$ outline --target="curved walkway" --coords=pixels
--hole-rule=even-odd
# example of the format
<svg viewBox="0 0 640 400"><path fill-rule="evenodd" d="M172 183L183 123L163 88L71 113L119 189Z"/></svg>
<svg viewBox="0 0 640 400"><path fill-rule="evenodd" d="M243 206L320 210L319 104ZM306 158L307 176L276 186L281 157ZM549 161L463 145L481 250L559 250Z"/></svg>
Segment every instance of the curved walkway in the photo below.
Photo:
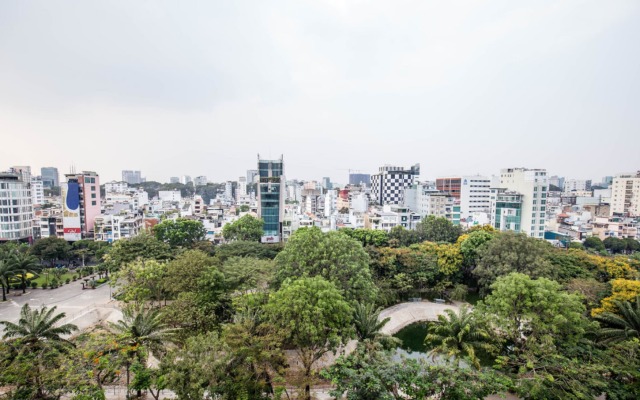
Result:
<svg viewBox="0 0 640 400"><path fill-rule="evenodd" d="M380 314L379 319L382 320L386 318L391 318L380 331L385 334L393 335L403 328L415 322L426 321L436 321L439 315L443 314L445 310L452 310L457 312L459 308L457 305L452 305L442 304L424 301L414 302L401 303L383 310Z"/></svg>

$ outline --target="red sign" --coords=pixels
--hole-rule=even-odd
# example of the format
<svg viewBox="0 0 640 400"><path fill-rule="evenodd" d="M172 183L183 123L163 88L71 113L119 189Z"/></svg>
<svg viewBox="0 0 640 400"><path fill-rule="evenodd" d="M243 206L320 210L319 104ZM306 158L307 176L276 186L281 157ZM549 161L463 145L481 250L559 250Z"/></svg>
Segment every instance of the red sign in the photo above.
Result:
<svg viewBox="0 0 640 400"><path fill-rule="evenodd" d="M81 228L64 228L63 231L63 233L67 234L68 233L75 233L80 234L81 232Z"/></svg>

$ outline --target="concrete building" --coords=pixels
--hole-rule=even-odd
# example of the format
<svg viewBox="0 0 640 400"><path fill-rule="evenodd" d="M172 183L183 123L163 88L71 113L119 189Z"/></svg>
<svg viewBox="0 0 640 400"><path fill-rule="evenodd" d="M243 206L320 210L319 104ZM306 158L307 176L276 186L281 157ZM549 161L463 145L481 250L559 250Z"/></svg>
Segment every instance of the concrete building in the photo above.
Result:
<svg viewBox="0 0 640 400"><path fill-rule="evenodd" d="M610 216L625 216L636 217L640 216L640 170L635 174L622 174L613 179L612 187Z"/></svg>
<svg viewBox="0 0 640 400"><path fill-rule="evenodd" d="M280 242L282 233L282 224L284 213L285 181L283 156L278 160L263 160L258 154L258 169L259 173L258 194L258 217L263 219L264 223L264 235L262 239L263 242Z"/></svg>
<svg viewBox="0 0 640 400"><path fill-rule="evenodd" d="M180 183L186 185L193 182L191 176L187 175L183 175L180 179Z"/></svg>
<svg viewBox="0 0 640 400"><path fill-rule="evenodd" d="M59 187L60 185L58 169L55 167L41 167L41 175L44 187L49 188L55 187Z"/></svg>
<svg viewBox="0 0 640 400"><path fill-rule="evenodd" d="M302 190L301 207L301 211L303 214L308 213L314 215L319 214L319 211L322 194L320 190L315 187L315 185L305 185Z"/></svg>
<svg viewBox="0 0 640 400"><path fill-rule="evenodd" d="M259 174L258 170L247 170L247 184L249 184L258 183L259 179Z"/></svg>
<svg viewBox="0 0 640 400"><path fill-rule="evenodd" d="M638 228L638 223L634 218L611 217L596 217L592 222L592 235L598 237L602 240L606 239L607 237L624 238L640 239Z"/></svg>
<svg viewBox="0 0 640 400"><path fill-rule="evenodd" d="M592 181L590 180L567 179L564 181L563 192L568 193L575 191L591 191Z"/></svg>
<svg viewBox="0 0 640 400"><path fill-rule="evenodd" d="M22 181L23 182L27 184L27 187L31 181L31 167L29 166L14 166L10 168L10 172L17 174Z"/></svg>
<svg viewBox="0 0 640 400"><path fill-rule="evenodd" d="M509 191L503 188L493 188L491 191L491 206L490 210L491 224L494 228L503 231L509 230L518 232L522 232L522 217L523 195L514 191Z"/></svg>
<svg viewBox="0 0 640 400"><path fill-rule="evenodd" d="M416 164L408 169L396 166L386 165L379 168L379 173L371 176L371 201L379 205L386 205L393 204L397 205L402 204L404 196L404 190L414 184L419 177L420 173L420 165Z"/></svg>
<svg viewBox="0 0 640 400"><path fill-rule="evenodd" d="M371 186L371 175L369 174L355 173L350 173L349 176L349 185L353 185L360 186L360 185Z"/></svg>
<svg viewBox="0 0 640 400"><path fill-rule="evenodd" d="M32 204L35 206L44 204L44 183L40 175L31 177L30 187L32 199Z"/></svg>
<svg viewBox="0 0 640 400"><path fill-rule="evenodd" d="M110 243L121 239L134 237L138 235L142 232L144 226L142 216L136 214L125 213L117 215L101 215L95 218L95 241L105 241Z"/></svg>
<svg viewBox="0 0 640 400"><path fill-rule="evenodd" d="M231 181L227 181L225 184L225 186L224 199L229 202L232 202L234 198L233 193L233 182Z"/></svg>
<svg viewBox="0 0 640 400"><path fill-rule="evenodd" d="M322 185L323 189L328 190L332 189L333 187L332 183L331 182L330 177L323 177L322 180Z"/></svg>
<svg viewBox="0 0 640 400"><path fill-rule="evenodd" d="M509 168L501 170L499 187L505 191L492 190L491 197L491 210L492 224L496 229L505 230L514 230L523 232L532 237L544 238L546 211L546 202L548 191L548 178L544 169ZM515 199L520 202L520 229L514 229L516 222L510 222L505 226L498 214L498 210L502 208L499 203L509 203L504 206L508 209L513 202L503 196Z"/></svg>
<svg viewBox="0 0 640 400"><path fill-rule="evenodd" d="M422 218L429 215L433 215L439 217L446 217L447 211L447 206L449 202L449 194L438 190L434 186L426 184L416 184L411 187L406 189L405 192L404 205L414 212L421 216Z"/></svg>
<svg viewBox="0 0 640 400"><path fill-rule="evenodd" d="M138 184L142 183L141 171L137 170L136 171L132 170L123 170L122 173L122 181L127 183L130 184Z"/></svg>
<svg viewBox="0 0 640 400"><path fill-rule="evenodd" d="M127 182L125 181L112 181L104 184L105 188L105 193L127 193L129 190L129 186Z"/></svg>
<svg viewBox="0 0 640 400"><path fill-rule="evenodd" d="M180 178L178 177L170 177L169 182L173 184L178 183L180 183Z"/></svg>
<svg viewBox="0 0 640 400"><path fill-rule="evenodd" d="M9 241L31 241L33 234L32 225L34 217L31 192L29 188L30 181L23 182L20 175L13 173L0 173L0 242Z"/></svg>
<svg viewBox="0 0 640 400"><path fill-rule="evenodd" d="M460 199L461 192L462 178L460 177L448 177L444 178L436 178L436 190L449 194L448 195L457 199Z"/></svg>
<svg viewBox="0 0 640 400"><path fill-rule="evenodd" d="M172 190L174 191L159 191L158 194L158 198L163 202L179 202L183 199L182 198L181 192L177 190Z"/></svg>
<svg viewBox="0 0 640 400"><path fill-rule="evenodd" d="M549 177L548 180L549 185L553 185L561 189L561 191L564 187L565 178L564 177L554 176L556 175Z"/></svg>
<svg viewBox="0 0 640 400"><path fill-rule="evenodd" d="M482 212L488 212L490 208L490 200L491 178L483 176L478 175L474 176L467 176L436 179L436 188L441 191L449 194L450 196L460 200L460 216L464 219L475 213Z"/></svg>
<svg viewBox="0 0 640 400"><path fill-rule="evenodd" d="M242 176L238 178L238 182L237 186L236 195L237 200L238 200L242 197L247 195L247 178L243 176Z"/></svg>
<svg viewBox="0 0 640 400"><path fill-rule="evenodd" d="M99 175L92 171L84 171L78 174L74 173L65 175L67 182L61 185L61 191L63 206L63 215L64 239L68 241L76 241L85 238L93 238L95 218L101 214L101 199Z"/></svg>
<svg viewBox="0 0 640 400"><path fill-rule="evenodd" d="M208 182L207 177L205 176L199 176L195 178L194 181L195 186L206 186Z"/></svg>

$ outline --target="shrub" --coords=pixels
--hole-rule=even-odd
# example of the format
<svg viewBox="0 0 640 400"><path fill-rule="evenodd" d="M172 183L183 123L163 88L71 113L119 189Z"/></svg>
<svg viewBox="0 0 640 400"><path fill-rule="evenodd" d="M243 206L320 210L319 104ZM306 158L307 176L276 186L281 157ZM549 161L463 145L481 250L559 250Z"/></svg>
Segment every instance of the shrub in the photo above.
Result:
<svg viewBox="0 0 640 400"><path fill-rule="evenodd" d="M60 285L59 284L58 280L54 278L51 282L52 283L50 285L52 289L56 288Z"/></svg>
<svg viewBox="0 0 640 400"><path fill-rule="evenodd" d="M73 281L76 281L78 278L78 276L76 275L73 276Z"/></svg>
<svg viewBox="0 0 640 400"><path fill-rule="evenodd" d="M71 278L66 278L65 283L68 284L69 284L71 280L69 279Z"/></svg>
<svg viewBox="0 0 640 400"><path fill-rule="evenodd" d="M32 281L30 284L31 288L35 289L36 287L37 289L38 283L36 281Z"/></svg>
<svg viewBox="0 0 640 400"><path fill-rule="evenodd" d="M45 289L47 289L48 285L46 282L42 284L42 288Z"/></svg>

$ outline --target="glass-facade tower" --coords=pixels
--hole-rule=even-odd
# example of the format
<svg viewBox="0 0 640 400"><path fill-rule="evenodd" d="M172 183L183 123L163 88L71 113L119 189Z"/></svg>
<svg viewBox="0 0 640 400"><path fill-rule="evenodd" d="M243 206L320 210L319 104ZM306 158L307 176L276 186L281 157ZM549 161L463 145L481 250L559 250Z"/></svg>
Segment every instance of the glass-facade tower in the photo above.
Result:
<svg viewBox="0 0 640 400"><path fill-rule="evenodd" d="M263 219L264 223L264 231L263 242L276 242L281 240L281 227L283 216L284 199L285 189L284 164L282 155L279 160L263 160L258 154L258 172L259 176L258 191L258 200L259 206L258 211L259 217Z"/></svg>

